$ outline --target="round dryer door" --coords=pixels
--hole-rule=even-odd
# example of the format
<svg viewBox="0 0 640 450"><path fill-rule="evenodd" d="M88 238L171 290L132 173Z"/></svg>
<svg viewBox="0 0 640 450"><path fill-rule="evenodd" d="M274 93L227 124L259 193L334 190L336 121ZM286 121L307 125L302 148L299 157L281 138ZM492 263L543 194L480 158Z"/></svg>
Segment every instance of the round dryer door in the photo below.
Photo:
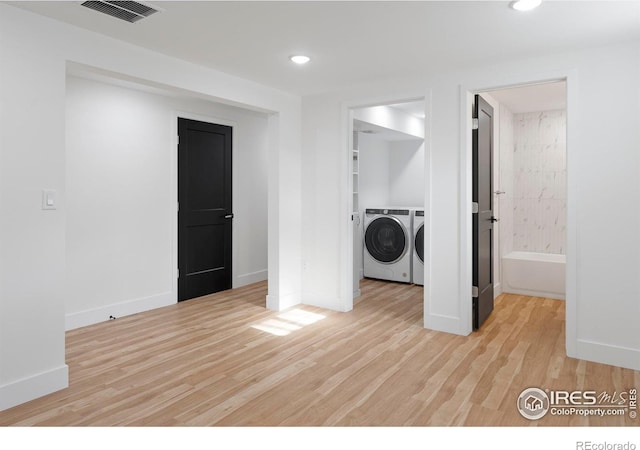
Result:
<svg viewBox="0 0 640 450"><path fill-rule="evenodd" d="M380 217L373 220L368 226L365 233L365 246L370 255L376 260L383 263L393 263L397 261L405 255L407 248L407 242L405 228L397 219L389 217Z"/></svg>
<svg viewBox="0 0 640 450"><path fill-rule="evenodd" d="M414 245L416 253L420 261L424 263L424 225L420 225L417 232L416 232Z"/></svg>

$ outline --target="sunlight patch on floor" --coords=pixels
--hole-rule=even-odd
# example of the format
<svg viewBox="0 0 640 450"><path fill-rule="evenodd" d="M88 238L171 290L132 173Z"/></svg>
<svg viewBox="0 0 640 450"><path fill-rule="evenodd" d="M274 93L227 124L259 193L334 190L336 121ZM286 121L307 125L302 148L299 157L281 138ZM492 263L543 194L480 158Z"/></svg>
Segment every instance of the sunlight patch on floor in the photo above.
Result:
<svg viewBox="0 0 640 450"><path fill-rule="evenodd" d="M303 326L311 324L319 321L327 317L323 315L306 311L301 309L295 308L278 315L278 318L299 324Z"/></svg>
<svg viewBox="0 0 640 450"><path fill-rule="evenodd" d="M266 319L256 324L251 325L252 328L278 336L285 336L306 326L324 319L326 316L319 314L310 312L295 308L282 313L277 316L277 319Z"/></svg>

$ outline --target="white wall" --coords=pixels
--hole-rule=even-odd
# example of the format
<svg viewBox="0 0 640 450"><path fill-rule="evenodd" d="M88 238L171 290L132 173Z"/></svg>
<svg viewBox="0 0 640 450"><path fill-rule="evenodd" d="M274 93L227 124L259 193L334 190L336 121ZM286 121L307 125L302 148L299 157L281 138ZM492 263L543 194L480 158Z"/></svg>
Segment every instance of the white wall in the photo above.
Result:
<svg viewBox="0 0 640 450"><path fill-rule="evenodd" d="M268 87L169 57L1 4L0 9L0 146L0 207L3 212L0 221L0 410L65 387L69 381L64 356L66 254L65 117L65 81L67 64L71 62L137 80L229 104L271 113L268 119L268 256L269 290L266 304L276 310L301 302L301 257L300 98ZM58 191L58 210L41 211L41 191L44 187Z"/></svg>
<svg viewBox="0 0 640 450"><path fill-rule="evenodd" d="M233 261L232 274L234 287L265 279L267 274L267 118L264 114L195 99L150 93L91 80L69 76L67 80L66 127L67 231L67 284L65 305L68 329L108 319L110 315L117 317L176 302L175 208L176 114L233 126L233 209L235 216L233 227Z"/></svg>
<svg viewBox="0 0 640 450"><path fill-rule="evenodd" d="M38 20L33 31L21 20L25 14L14 15L14 9L0 4L0 211L0 334L0 410L65 387L68 382L68 370L65 363L64 316L65 250L65 225L64 92L65 63L54 46L41 46L42 36L52 32L55 27L51 22ZM57 190L57 210L41 210L41 189Z"/></svg>
<svg viewBox="0 0 640 450"><path fill-rule="evenodd" d="M359 133L359 154L360 158L359 183L359 193L360 209L362 213L367 208L381 207L390 205L390 172L389 168L390 156L390 143L371 134Z"/></svg>
<svg viewBox="0 0 640 450"><path fill-rule="evenodd" d="M372 128L375 133L359 133L360 145L360 157L365 159L361 162L360 177L360 199L361 211L368 207L385 206L422 206L424 202L424 120L396 108L382 105L355 109L353 113L354 119L377 126Z"/></svg>
<svg viewBox="0 0 640 450"><path fill-rule="evenodd" d="M301 174L303 179L308 181L302 183L302 226L303 230L302 253L302 301L306 304L317 305L339 311L347 311L348 307L339 291L340 281L349 280L348 298L353 299L353 274L347 275L345 271L353 272L353 262L341 267L338 263L340 250L348 252L346 245L350 245L353 253L353 242L349 242L340 235L335 233L336 211L341 211L344 215L344 223L352 227L351 212L352 190L348 190L348 180L353 178L349 167L342 168L339 161L335 156L342 143L339 133L331 132L342 127L340 104L315 103L311 98L302 104L302 114L305 115L307 111L318 119L304 121L302 125L302 139L308 143L308 151L302 152ZM344 157L352 160L352 152L348 144L347 127L345 114ZM309 181L318 179L324 180L320 185Z"/></svg>
<svg viewBox="0 0 640 450"><path fill-rule="evenodd" d="M467 335L471 331L470 298L470 200L470 129L465 94L538 81L568 77L568 181L567 310L567 349L569 356L640 369L640 336L636 331L635 319L640 312L640 287L637 282L640 266L639 248L640 210L628 206L640 204L640 184L637 174L640 170L640 131L636 125L640 119L638 78L640 74L640 49L637 42L551 55L406 81L400 93L393 80L346 91L303 98L303 130L303 160L320 162L344 179L307 172L303 179L303 197L307 215L322 214L322 229L304 226L306 258L315 271L306 273L304 280L311 285L323 284L322 290L334 296L326 301L316 297L316 303L326 307L346 307L351 290L349 253L339 248L339 242L349 242L349 185L346 112L350 105L427 94L427 137L425 157L427 170L426 197L430 215L427 221L427 245L432 259L425 265L430 286L425 286L425 325L430 328ZM324 195L321 203L308 194L320 192ZM607 214L593 214L605 205ZM604 114L593 114L593 111L608 111ZM331 270L335 276L324 276Z"/></svg>
<svg viewBox="0 0 640 450"><path fill-rule="evenodd" d="M425 176L424 165L424 144L422 140L417 141L394 141L390 142L389 160L389 204L392 205L412 207L422 207L424 203L424 180Z"/></svg>

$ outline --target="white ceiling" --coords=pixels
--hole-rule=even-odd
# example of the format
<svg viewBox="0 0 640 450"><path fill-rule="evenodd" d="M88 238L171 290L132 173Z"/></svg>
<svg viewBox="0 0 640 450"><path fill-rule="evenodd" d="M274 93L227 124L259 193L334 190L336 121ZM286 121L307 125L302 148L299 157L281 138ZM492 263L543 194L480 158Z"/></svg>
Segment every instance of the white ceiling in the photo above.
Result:
<svg viewBox="0 0 640 450"><path fill-rule="evenodd" d="M546 0L540 8L526 14L508 8L509 1L447 1L373 1L321 1L255 2L185 1L155 2L163 11L133 25L82 7L79 2L8 2L14 5L144 47L301 95L323 92L381 80L415 78L436 72L614 42L640 38L640 1L554 1ZM296 53L308 54L313 60L305 66L294 66L287 58Z"/></svg>
<svg viewBox="0 0 640 450"><path fill-rule="evenodd" d="M371 123L355 119L353 121L354 132L356 131L370 135L373 139L391 142L404 141L423 141L423 139L416 136L410 135L394 129L384 127Z"/></svg>
<svg viewBox="0 0 640 450"><path fill-rule="evenodd" d="M520 113L566 109L566 82L556 82L494 91L488 93L502 104L508 107L512 113Z"/></svg>
<svg viewBox="0 0 640 450"><path fill-rule="evenodd" d="M425 117L425 104L424 100L420 100L422 101L406 102L387 105L400 110L409 115L419 118L424 119Z"/></svg>

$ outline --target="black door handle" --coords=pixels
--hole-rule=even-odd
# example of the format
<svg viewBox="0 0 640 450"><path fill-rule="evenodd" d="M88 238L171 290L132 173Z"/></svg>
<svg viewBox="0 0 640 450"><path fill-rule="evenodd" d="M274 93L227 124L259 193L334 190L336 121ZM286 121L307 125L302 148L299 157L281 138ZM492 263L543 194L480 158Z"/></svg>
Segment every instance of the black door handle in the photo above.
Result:
<svg viewBox="0 0 640 450"><path fill-rule="evenodd" d="M489 220L494 223L497 222L501 221L499 220L501 219L495 218L493 215Z"/></svg>

